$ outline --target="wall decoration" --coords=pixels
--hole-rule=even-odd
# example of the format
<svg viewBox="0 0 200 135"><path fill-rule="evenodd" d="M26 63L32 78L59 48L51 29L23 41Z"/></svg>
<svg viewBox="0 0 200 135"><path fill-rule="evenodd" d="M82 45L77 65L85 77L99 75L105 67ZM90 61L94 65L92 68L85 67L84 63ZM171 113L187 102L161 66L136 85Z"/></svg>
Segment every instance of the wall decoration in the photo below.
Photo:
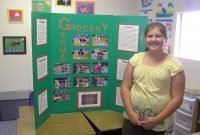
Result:
<svg viewBox="0 0 200 135"><path fill-rule="evenodd" d="M141 1L140 11L139 15L142 16L147 16L148 18L148 23L150 23L154 21L154 13L153 8L154 0L141 0L140 3Z"/></svg>
<svg viewBox="0 0 200 135"><path fill-rule="evenodd" d="M54 67L54 73L55 75L66 74L70 74L70 64L55 64Z"/></svg>
<svg viewBox="0 0 200 135"><path fill-rule="evenodd" d="M108 62L94 62L92 65L92 73L94 74L107 73L108 73Z"/></svg>
<svg viewBox="0 0 200 135"><path fill-rule="evenodd" d="M108 58L108 53L107 49L103 48L96 48L92 50L92 59L95 60L107 60Z"/></svg>
<svg viewBox="0 0 200 135"><path fill-rule="evenodd" d="M54 102L63 101L70 101L70 91L68 90L57 90L53 92L54 97L53 95L53 100Z"/></svg>
<svg viewBox="0 0 200 135"><path fill-rule="evenodd" d="M96 35L92 35L92 46L108 46L108 36Z"/></svg>
<svg viewBox="0 0 200 135"><path fill-rule="evenodd" d="M92 79L92 84L94 87L103 86L107 86L108 84L108 76L93 76Z"/></svg>
<svg viewBox="0 0 200 135"><path fill-rule="evenodd" d="M32 11L47 12L51 12L51 0L32 0Z"/></svg>
<svg viewBox="0 0 200 135"><path fill-rule="evenodd" d="M73 73L77 74L84 73L90 73L90 64L88 63L74 63L74 69Z"/></svg>
<svg viewBox="0 0 200 135"><path fill-rule="evenodd" d="M15 24L23 24L24 23L24 19L23 10L21 9L7 9L8 21L8 23Z"/></svg>
<svg viewBox="0 0 200 135"><path fill-rule="evenodd" d="M72 55L72 59L75 59L73 60L78 59L76 60L80 59L78 60L84 60L88 59L89 55L89 49L87 48L73 48Z"/></svg>
<svg viewBox="0 0 200 135"><path fill-rule="evenodd" d="M89 87L90 82L90 78L88 77L74 77L74 87L78 88Z"/></svg>
<svg viewBox="0 0 200 135"><path fill-rule="evenodd" d="M70 88L70 78L68 77L64 78L54 78L54 89L61 89L66 88Z"/></svg>
<svg viewBox="0 0 200 135"><path fill-rule="evenodd" d="M59 6L71 6L71 0L56 0L56 5Z"/></svg>
<svg viewBox="0 0 200 135"><path fill-rule="evenodd" d="M149 7L152 5L153 1L154 0L141 0L142 5L141 3L142 7L142 8Z"/></svg>
<svg viewBox="0 0 200 135"><path fill-rule="evenodd" d="M4 55L13 54L26 54L26 37L24 36L3 36L3 53Z"/></svg>
<svg viewBox="0 0 200 135"><path fill-rule="evenodd" d="M90 90L86 91L77 91L77 107L78 109L85 108L92 108L101 107L102 97L102 91L100 90Z"/></svg>
<svg viewBox="0 0 200 135"><path fill-rule="evenodd" d="M72 40L72 44L76 46L88 46L89 44L89 35L87 34L73 34Z"/></svg>
<svg viewBox="0 0 200 135"><path fill-rule="evenodd" d="M93 2L77 1L76 2L76 13L79 14L94 14L95 12L95 3Z"/></svg>
<svg viewBox="0 0 200 135"><path fill-rule="evenodd" d="M173 3L169 2L169 3L160 2L156 4L156 18L161 18L172 17L174 13L173 7Z"/></svg>

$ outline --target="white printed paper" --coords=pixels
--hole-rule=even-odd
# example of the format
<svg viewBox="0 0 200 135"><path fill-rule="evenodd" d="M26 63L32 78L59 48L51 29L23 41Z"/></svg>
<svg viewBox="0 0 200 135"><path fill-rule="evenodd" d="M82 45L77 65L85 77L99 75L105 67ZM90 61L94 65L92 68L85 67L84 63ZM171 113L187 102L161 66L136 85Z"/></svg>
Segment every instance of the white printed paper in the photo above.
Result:
<svg viewBox="0 0 200 135"><path fill-rule="evenodd" d="M45 56L37 58L37 76L38 80L46 76L47 76L47 71L48 73L47 68L47 56Z"/></svg>
<svg viewBox="0 0 200 135"><path fill-rule="evenodd" d="M123 107L124 106L121 95L121 89L122 88L118 87L116 89L116 105L122 106Z"/></svg>
<svg viewBox="0 0 200 135"><path fill-rule="evenodd" d="M42 45L47 43L47 20L45 19L37 19L37 45Z"/></svg>
<svg viewBox="0 0 200 135"><path fill-rule="evenodd" d="M128 63L128 60L120 59L118 59L117 62L117 78L116 76L117 80L123 80L124 72L126 67Z"/></svg>
<svg viewBox="0 0 200 135"><path fill-rule="evenodd" d="M47 94L47 90L45 90L45 91L38 95L38 107L39 115L43 113L48 107Z"/></svg>
<svg viewBox="0 0 200 135"><path fill-rule="evenodd" d="M119 25L119 29L118 42L118 50L127 51L133 52L137 52L138 51L138 47L139 31L139 25Z"/></svg>

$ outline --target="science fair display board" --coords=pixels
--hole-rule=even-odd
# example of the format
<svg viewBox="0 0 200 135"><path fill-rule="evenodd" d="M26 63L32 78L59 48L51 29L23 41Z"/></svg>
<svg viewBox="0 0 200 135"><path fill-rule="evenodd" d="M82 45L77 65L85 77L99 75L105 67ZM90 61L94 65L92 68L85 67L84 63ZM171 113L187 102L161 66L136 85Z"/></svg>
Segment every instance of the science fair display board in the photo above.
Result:
<svg viewBox="0 0 200 135"><path fill-rule="evenodd" d="M88 15L66 14L50 13L32 12L32 39L33 71L34 99L35 121L35 126L36 128L40 127L51 114L55 114L77 112L101 110L110 110L118 112L123 112L123 104L121 98L120 88L123 77L124 70L129 59L135 53L140 52L145 50L143 39L144 30L147 24L147 18L143 16L123 16L101 15Z"/></svg>

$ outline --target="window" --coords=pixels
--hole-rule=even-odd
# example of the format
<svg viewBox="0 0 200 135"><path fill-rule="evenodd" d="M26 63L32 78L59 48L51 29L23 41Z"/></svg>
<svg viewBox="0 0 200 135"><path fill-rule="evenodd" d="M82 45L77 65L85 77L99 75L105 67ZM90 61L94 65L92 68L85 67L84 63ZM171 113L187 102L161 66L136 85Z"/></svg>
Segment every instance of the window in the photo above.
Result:
<svg viewBox="0 0 200 135"><path fill-rule="evenodd" d="M174 55L178 57L183 58L189 59L196 60L200 61L200 12L183 12L181 13L177 13L176 31L175 42Z"/></svg>

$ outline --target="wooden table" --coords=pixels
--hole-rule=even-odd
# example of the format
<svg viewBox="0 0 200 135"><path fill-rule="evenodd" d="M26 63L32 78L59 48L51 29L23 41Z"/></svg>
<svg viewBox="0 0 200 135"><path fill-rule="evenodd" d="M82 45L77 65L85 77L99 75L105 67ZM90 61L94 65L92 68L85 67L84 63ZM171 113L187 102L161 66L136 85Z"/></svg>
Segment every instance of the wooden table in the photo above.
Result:
<svg viewBox="0 0 200 135"><path fill-rule="evenodd" d="M121 113L114 112L112 111L107 110L105 111L99 111L87 112L83 112L86 117L91 121L98 130L102 132L114 130L121 129L123 124L124 119Z"/></svg>
<svg viewBox="0 0 200 135"><path fill-rule="evenodd" d="M17 121L17 135L95 135L95 131L94 130L82 113L78 112L74 113L60 114L56 115L52 115L45 121L43 125L36 130L35 131L34 120L34 111L32 106L27 106L25 107L19 107L20 118Z"/></svg>
<svg viewBox="0 0 200 135"><path fill-rule="evenodd" d="M35 125L34 118L34 110L33 106L21 106L23 107L19 107L19 119L17 119L17 135L36 135Z"/></svg>
<svg viewBox="0 0 200 135"><path fill-rule="evenodd" d="M63 114L55 115L51 115L40 128L37 129L37 135L95 135L95 131L94 130L82 113L78 112L74 112L76 113Z"/></svg>

